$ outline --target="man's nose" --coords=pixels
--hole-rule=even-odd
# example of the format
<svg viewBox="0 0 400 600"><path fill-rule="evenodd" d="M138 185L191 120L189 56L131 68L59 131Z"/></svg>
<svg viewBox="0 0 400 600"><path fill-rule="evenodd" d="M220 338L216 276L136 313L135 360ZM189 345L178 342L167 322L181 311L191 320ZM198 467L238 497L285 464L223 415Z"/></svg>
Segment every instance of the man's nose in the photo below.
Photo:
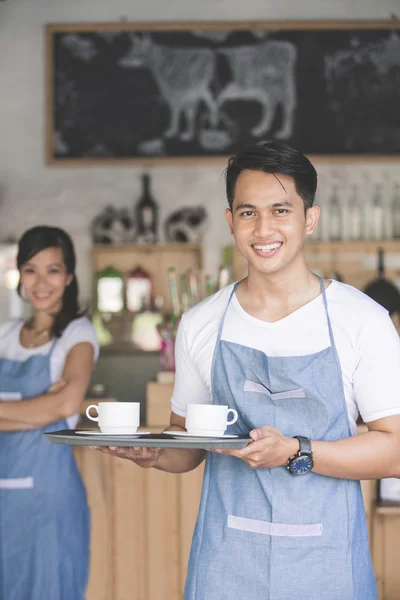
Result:
<svg viewBox="0 0 400 600"><path fill-rule="evenodd" d="M259 237L268 237L274 233L275 229L272 220L269 215L259 215L256 223L255 234Z"/></svg>

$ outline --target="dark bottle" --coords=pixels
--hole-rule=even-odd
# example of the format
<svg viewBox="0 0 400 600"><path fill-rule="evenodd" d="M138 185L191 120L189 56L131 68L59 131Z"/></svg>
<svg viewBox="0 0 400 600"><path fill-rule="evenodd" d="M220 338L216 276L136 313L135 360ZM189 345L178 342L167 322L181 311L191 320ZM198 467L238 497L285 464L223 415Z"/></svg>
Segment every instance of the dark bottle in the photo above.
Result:
<svg viewBox="0 0 400 600"><path fill-rule="evenodd" d="M148 243L150 244L158 242L158 208L157 204L153 198L150 189L150 179L149 175L145 174L142 177L142 191L141 196L135 207L135 217L137 229L137 237L136 241L139 243Z"/></svg>

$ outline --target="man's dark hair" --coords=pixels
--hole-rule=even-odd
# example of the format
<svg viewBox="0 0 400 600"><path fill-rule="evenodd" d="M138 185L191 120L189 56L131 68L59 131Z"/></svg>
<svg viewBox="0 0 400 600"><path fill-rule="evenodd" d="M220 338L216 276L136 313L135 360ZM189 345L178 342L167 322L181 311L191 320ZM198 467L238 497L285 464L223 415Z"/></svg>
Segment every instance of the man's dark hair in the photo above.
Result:
<svg viewBox="0 0 400 600"><path fill-rule="evenodd" d="M303 201L305 210L313 206L317 185L317 172L309 160L299 151L286 144L278 142L266 142L248 147L235 155L229 158L226 174L226 192L230 210L234 200L237 180L242 171L248 170L259 171L276 175L284 175L292 178L297 192Z"/></svg>

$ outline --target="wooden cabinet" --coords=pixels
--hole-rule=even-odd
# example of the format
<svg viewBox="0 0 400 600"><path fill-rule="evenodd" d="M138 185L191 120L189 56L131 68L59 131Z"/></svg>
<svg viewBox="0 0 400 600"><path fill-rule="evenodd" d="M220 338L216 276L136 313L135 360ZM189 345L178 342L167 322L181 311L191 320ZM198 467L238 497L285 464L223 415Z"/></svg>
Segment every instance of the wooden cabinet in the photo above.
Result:
<svg viewBox="0 0 400 600"><path fill-rule="evenodd" d="M173 393L173 383L148 382L147 385L146 410L146 422L148 426L164 428L170 421L171 407L170 401Z"/></svg>
<svg viewBox="0 0 400 600"><path fill-rule="evenodd" d="M311 270L325 277L329 277L335 272L340 274L344 282L363 290L367 283L376 278L377 272L377 254L379 248L383 248L385 255L385 272L388 279L395 280L399 278L400 264L400 240L385 240L379 241L330 242L307 243L304 247L307 263ZM234 281L239 280L247 275L247 262L235 246L231 246L226 254L231 256L232 274Z"/></svg>
<svg viewBox="0 0 400 600"><path fill-rule="evenodd" d="M102 245L95 245L92 250L92 269L94 274L111 265L120 271L126 273L139 266L150 274L153 284L153 295L161 295L164 299L164 310L168 312L171 308L168 278L168 269L174 266L179 276L189 269L201 269L202 263L201 244L177 243L175 244L142 245L134 244Z"/></svg>
<svg viewBox="0 0 400 600"><path fill-rule="evenodd" d="M151 469L142 469L128 461L114 458L83 447L76 447L75 454L88 494L92 523L91 546L91 564L87 600L182 600L191 540L199 503L203 470L203 466L190 473L179 475L165 473Z"/></svg>

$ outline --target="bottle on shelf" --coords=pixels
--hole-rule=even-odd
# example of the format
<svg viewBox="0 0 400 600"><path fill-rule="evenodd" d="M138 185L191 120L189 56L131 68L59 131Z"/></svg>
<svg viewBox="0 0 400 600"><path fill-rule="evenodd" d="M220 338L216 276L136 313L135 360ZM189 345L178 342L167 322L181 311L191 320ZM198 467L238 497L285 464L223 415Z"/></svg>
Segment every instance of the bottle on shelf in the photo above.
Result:
<svg viewBox="0 0 400 600"><path fill-rule="evenodd" d="M348 224L347 232L349 240L360 240L362 236L362 209L359 197L358 190L356 185L354 185L352 191L349 201L348 208L348 219L347 226Z"/></svg>
<svg viewBox="0 0 400 600"><path fill-rule="evenodd" d="M334 186L330 198L328 202L328 212L329 216L328 220L329 226L329 238L333 241L337 241L342 239L342 223L341 208L338 195L337 186Z"/></svg>
<svg viewBox="0 0 400 600"><path fill-rule="evenodd" d="M382 187L380 184L376 184L371 206L369 224L369 237L373 240L379 240L383 239L384 235L384 226L385 212L383 203L382 198Z"/></svg>
<svg viewBox="0 0 400 600"><path fill-rule="evenodd" d="M400 239L400 184L396 183L393 187L392 197L391 201L392 233L392 237L395 239Z"/></svg>
<svg viewBox="0 0 400 600"><path fill-rule="evenodd" d="M98 313L114 314L123 312L124 307L124 279L122 273L113 266L111 265L98 273L96 279L96 308Z"/></svg>
<svg viewBox="0 0 400 600"><path fill-rule="evenodd" d="M137 236L136 241L139 243L147 243L152 244L158 242L158 206L153 197L150 188L150 177L147 173L142 176L142 190L140 198L135 207L135 217L137 229Z"/></svg>

